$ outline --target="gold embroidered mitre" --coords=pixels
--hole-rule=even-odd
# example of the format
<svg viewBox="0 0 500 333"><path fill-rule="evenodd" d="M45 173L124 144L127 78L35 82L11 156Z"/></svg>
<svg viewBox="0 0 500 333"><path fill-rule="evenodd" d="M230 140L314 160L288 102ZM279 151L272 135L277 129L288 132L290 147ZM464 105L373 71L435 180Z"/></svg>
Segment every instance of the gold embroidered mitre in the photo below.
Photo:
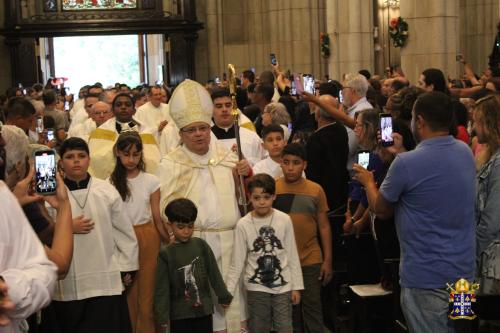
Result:
<svg viewBox="0 0 500 333"><path fill-rule="evenodd" d="M207 90L203 86L196 82L188 79L186 79L175 89L169 102L170 114L173 120L179 129L181 129L190 124L196 122L203 122L210 125L212 116L213 107L213 103Z"/></svg>

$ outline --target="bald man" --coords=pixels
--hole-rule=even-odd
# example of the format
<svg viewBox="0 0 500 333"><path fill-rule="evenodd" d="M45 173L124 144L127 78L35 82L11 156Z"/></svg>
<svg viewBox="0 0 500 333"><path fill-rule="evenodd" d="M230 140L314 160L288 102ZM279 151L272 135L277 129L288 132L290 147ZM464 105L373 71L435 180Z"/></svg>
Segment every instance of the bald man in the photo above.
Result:
<svg viewBox="0 0 500 333"><path fill-rule="evenodd" d="M348 184L349 178L347 167L347 162L349 150L347 130L343 124L338 122L327 112L318 107L315 112L315 117L318 124L318 128L311 136L306 145L308 161L308 166L306 170L306 178L322 185L324 189L330 209L335 210L343 206L347 201ZM330 95L323 95L319 97L321 102L338 107L338 100Z"/></svg>
<svg viewBox="0 0 500 333"><path fill-rule="evenodd" d="M102 124L114 116L111 110L111 106L107 103L101 101L97 101L90 109L88 119L82 123L77 125L71 129L70 128L69 135L71 137L79 137L88 142L90 134L98 127Z"/></svg>

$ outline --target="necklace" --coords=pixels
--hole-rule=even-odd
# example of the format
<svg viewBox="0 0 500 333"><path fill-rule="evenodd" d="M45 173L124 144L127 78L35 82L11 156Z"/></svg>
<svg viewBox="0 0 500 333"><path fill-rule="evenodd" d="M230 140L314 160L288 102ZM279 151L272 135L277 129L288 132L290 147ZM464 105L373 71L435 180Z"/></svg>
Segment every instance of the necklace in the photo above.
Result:
<svg viewBox="0 0 500 333"><path fill-rule="evenodd" d="M86 205L90 191L91 186L92 182L92 178L90 178L87 188L87 192L84 200L83 205L79 202L72 192L74 191L69 191L70 195L72 196L74 200L80 208L83 211Z"/></svg>
<svg viewBox="0 0 500 333"><path fill-rule="evenodd" d="M253 214L249 214L251 215L251 218L252 224L256 233L256 234L258 238L260 234L259 233L255 225ZM274 210L273 208L273 213L272 211L270 222L268 226L271 227L272 225L273 220L274 216Z"/></svg>

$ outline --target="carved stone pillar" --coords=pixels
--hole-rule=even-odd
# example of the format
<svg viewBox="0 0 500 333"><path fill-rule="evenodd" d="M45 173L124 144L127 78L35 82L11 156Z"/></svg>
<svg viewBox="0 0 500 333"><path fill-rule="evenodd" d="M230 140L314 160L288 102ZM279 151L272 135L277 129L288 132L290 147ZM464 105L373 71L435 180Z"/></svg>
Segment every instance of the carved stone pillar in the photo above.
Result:
<svg viewBox="0 0 500 333"><path fill-rule="evenodd" d="M459 67L456 61L456 54L458 50L459 43L458 38L458 26L459 4L458 0L406 0L400 2L400 7L401 15L407 22L409 26L409 35L406 46L401 49L401 62L402 68L410 82L416 82L423 70L431 67L440 69L444 72L445 76L457 77Z"/></svg>
<svg viewBox="0 0 500 333"><path fill-rule="evenodd" d="M327 31L330 37L330 43L331 55L328 62L328 71L330 78L334 79L341 80L343 74L357 72L361 69L367 69L373 72L374 66L373 27L373 5L372 1L360 0L326 0Z"/></svg>

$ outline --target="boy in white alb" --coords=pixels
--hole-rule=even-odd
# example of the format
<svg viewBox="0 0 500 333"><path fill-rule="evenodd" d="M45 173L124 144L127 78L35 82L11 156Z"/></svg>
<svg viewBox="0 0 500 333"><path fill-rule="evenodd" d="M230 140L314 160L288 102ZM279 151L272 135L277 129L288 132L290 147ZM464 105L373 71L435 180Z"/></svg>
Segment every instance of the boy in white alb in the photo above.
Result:
<svg viewBox="0 0 500 333"><path fill-rule="evenodd" d="M261 134L263 142L262 145L269 155L262 160L256 163L253 167L253 174L264 173L269 175L275 179L282 177L283 173L281 167L281 153L286 143L284 136L284 131L282 127L274 123L263 128Z"/></svg>
<svg viewBox="0 0 500 333"><path fill-rule="evenodd" d="M252 168L254 174L263 173L267 174L276 179L283 177L283 173L281 165L282 156L282 151L286 144L283 128L280 125L272 124L263 128L261 134L263 142L262 144L264 148L268 153L268 156L255 164ZM304 172L302 177L306 178Z"/></svg>
<svg viewBox="0 0 500 333"><path fill-rule="evenodd" d="M247 292L250 332L268 332L272 329L277 332L292 332L292 305L300 302L300 290L304 289L301 268L296 246L292 221L287 214L272 208L275 197L275 180L267 174L259 174L254 176L248 185L253 211L241 218L236 225L232 264L229 270L226 284L229 292L233 294L244 269L243 279Z"/></svg>
<svg viewBox="0 0 500 333"><path fill-rule="evenodd" d="M65 176L64 181L69 190L69 197L73 216L74 236L74 249L72 262L68 273L64 279L59 281L51 306L55 313L52 323L47 324L56 326L49 331L57 331L63 333L83 332L108 333L118 333L131 332L129 315L123 309L126 305L122 293L126 276L132 275L139 269L137 240L130 219L124 212L124 205L117 190L108 182L90 176L87 171L90 163L88 144L81 138L69 138L63 142L60 148L61 163Z"/></svg>

